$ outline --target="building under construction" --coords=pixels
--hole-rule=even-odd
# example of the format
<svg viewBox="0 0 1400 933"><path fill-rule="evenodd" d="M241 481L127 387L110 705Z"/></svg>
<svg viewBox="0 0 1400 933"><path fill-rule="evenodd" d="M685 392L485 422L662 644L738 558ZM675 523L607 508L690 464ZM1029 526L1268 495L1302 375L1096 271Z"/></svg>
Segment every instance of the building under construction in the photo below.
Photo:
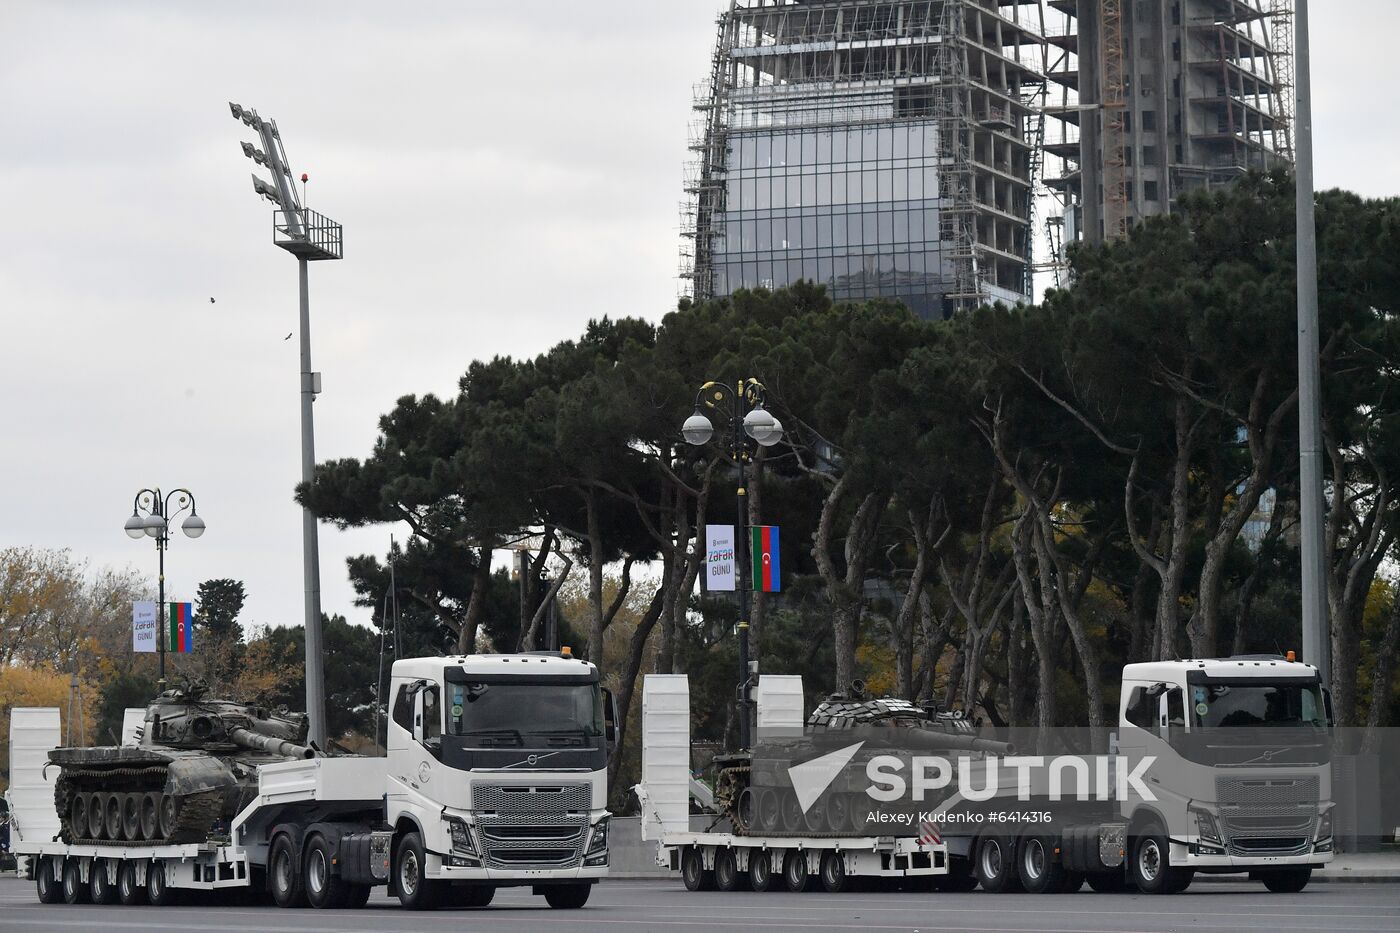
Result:
<svg viewBox="0 0 1400 933"><path fill-rule="evenodd" d="M710 78L697 92L693 163L687 168L682 271L697 299L727 295L741 288L780 287L801 279L824 283L835 300L894 297L924 316L941 316L985 302L1026 300L1031 294L1033 188L1043 150L1044 46L1041 3L991 0L734 0L721 16Z"/></svg>
<svg viewBox="0 0 1400 933"><path fill-rule="evenodd" d="M1045 183L1063 197L1063 237L1093 242L1120 237L1141 218L1168 211L1176 196L1196 188L1228 184L1245 171L1291 163L1292 0L1047 0L1048 137L1045 150L1064 171L1051 170ZM1051 227L1052 254L1062 231Z"/></svg>

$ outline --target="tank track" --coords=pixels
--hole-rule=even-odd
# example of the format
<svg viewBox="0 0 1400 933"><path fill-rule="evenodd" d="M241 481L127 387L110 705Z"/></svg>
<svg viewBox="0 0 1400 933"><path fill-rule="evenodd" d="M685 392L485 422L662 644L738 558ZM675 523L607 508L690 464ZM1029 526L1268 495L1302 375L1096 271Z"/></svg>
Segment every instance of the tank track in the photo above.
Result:
<svg viewBox="0 0 1400 933"><path fill-rule="evenodd" d="M183 844L204 842L210 834L211 827L220 814L223 804L223 793L217 790L192 793L183 796L174 831L168 836L156 839L118 840L74 837L70 821L72 798L79 790L72 778L91 778L110 779L114 777L136 778L154 776L165 776L166 768L157 766L149 767L100 769L65 768L55 785L55 806L60 819L60 839L69 844L111 845L116 844L151 845Z"/></svg>

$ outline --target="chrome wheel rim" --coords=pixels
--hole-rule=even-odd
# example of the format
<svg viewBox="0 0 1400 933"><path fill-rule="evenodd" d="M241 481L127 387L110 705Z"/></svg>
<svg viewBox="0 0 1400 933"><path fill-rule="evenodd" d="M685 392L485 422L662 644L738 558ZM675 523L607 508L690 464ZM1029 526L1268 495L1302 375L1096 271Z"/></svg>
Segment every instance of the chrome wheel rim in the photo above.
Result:
<svg viewBox="0 0 1400 933"><path fill-rule="evenodd" d="M409 851L404 853L399 873L399 882L400 890L406 895L411 897L416 893L419 877L419 873L416 853Z"/></svg>
<svg viewBox="0 0 1400 933"><path fill-rule="evenodd" d="M987 840L982 844L980 861L984 876L991 878L995 878L1001 875L1003 867L1003 860L1001 847L999 842L995 840Z"/></svg>
<svg viewBox="0 0 1400 933"><path fill-rule="evenodd" d="M1141 845L1138 862L1139 872L1143 879L1150 882L1157 878L1161 869L1161 851L1156 840L1149 838Z"/></svg>
<svg viewBox="0 0 1400 933"><path fill-rule="evenodd" d="M1028 877L1035 879L1041 878L1045 870L1045 850L1040 840L1036 839L1027 840L1023 858L1023 866Z"/></svg>
<svg viewBox="0 0 1400 933"><path fill-rule="evenodd" d="M319 894L324 889L326 881L326 867L324 853L318 849L312 851L308 863L308 883L312 889Z"/></svg>
<svg viewBox="0 0 1400 933"><path fill-rule="evenodd" d="M275 865L276 883L279 890L284 892L292 890L292 874L290 853L284 848L279 850Z"/></svg>

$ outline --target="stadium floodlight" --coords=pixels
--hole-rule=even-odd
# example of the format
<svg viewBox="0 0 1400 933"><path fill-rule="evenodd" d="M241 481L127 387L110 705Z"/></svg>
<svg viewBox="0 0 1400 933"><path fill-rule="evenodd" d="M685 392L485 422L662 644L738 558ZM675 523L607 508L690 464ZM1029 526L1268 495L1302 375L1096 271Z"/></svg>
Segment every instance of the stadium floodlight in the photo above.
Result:
<svg viewBox="0 0 1400 933"><path fill-rule="evenodd" d="M252 174L254 192L274 204L273 243L297 257L299 269L300 356L301 480L308 484L313 481L315 464L312 402L320 391L320 374L311 370L308 269L308 260L342 259L342 225L302 206L276 122L260 117L255 110L230 102L230 114L255 131L261 148L247 141L240 144L245 155L270 172L271 179ZM306 670L306 706L311 741L324 748L327 739L325 720L324 660L320 600L318 527L316 516L303 506L304 621ZM192 538L202 532L202 521L192 515L183 528Z"/></svg>

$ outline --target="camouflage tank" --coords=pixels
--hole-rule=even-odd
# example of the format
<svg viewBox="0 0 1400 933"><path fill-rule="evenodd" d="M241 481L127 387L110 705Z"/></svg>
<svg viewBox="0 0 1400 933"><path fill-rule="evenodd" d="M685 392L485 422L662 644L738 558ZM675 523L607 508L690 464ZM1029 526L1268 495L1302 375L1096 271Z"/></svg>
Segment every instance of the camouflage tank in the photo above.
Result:
<svg viewBox="0 0 1400 933"><path fill-rule="evenodd" d="M256 769L270 763L315 757L316 752L305 744L308 728L306 715L206 697L202 684L165 690L148 705L139 745L52 749L48 764L60 768L55 789L55 805L61 822L60 838L67 843L123 841L156 844L202 842L234 816L256 792Z"/></svg>
<svg viewBox="0 0 1400 933"><path fill-rule="evenodd" d="M865 754L852 760L823 796L823 803L804 812L791 789L786 770L795 761L806 760L865 739L871 752L880 745L942 753L958 750L1007 755L1015 749L1008 743L978 737L977 726L960 711L950 712L916 705L904 699L867 697L864 683L856 680L845 694L833 694L819 703L807 720L804 735L762 739L754 751L716 757L715 806L740 834L846 835L861 830L856 811L865 799Z"/></svg>

